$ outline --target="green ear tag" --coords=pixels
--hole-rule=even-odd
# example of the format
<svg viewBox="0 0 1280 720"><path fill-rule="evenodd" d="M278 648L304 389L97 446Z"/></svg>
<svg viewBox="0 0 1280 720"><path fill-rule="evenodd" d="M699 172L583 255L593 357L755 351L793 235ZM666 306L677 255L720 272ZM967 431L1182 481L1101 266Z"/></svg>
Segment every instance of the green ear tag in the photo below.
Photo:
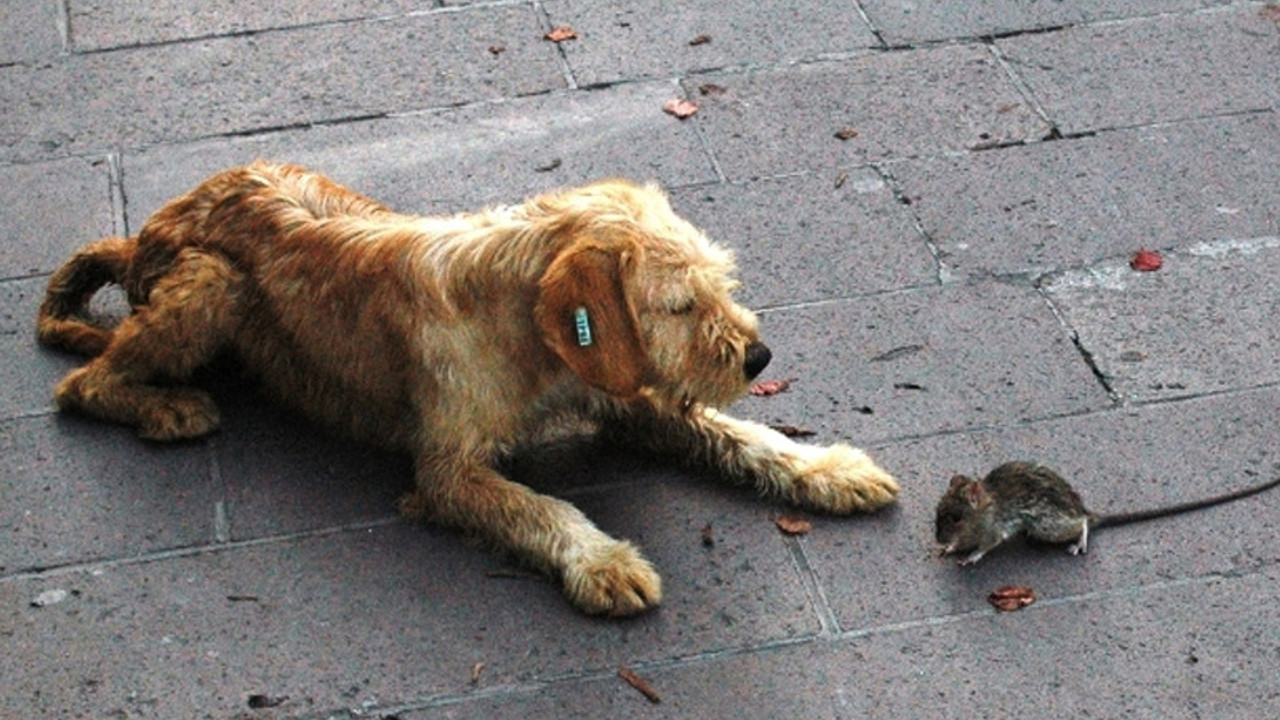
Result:
<svg viewBox="0 0 1280 720"><path fill-rule="evenodd" d="M577 337L578 345L582 347L586 347L591 345L593 341L587 309L581 306L574 310L574 320Z"/></svg>

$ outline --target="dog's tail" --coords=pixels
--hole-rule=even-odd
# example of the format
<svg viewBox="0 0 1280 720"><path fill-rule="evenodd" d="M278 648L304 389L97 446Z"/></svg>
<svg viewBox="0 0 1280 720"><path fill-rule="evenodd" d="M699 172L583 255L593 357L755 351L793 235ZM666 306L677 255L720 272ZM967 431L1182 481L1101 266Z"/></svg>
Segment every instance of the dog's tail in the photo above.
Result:
<svg viewBox="0 0 1280 720"><path fill-rule="evenodd" d="M110 283L120 283L131 263L138 247L135 238L109 237L90 244L78 251L51 276L38 316L37 333L39 343L86 356L96 356L104 350L112 338L112 330L94 325L88 320L88 304L97 290Z"/></svg>

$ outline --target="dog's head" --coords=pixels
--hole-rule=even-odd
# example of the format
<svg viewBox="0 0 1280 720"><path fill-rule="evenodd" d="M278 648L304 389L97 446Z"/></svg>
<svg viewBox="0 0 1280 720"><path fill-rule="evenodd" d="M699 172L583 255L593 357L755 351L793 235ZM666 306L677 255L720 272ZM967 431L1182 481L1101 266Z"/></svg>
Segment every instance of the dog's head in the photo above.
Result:
<svg viewBox="0 0 1280 720"><path fill-rule="evenodd" d="M665 195L656 187L612 181L569 191L542 201L549 217L556 217L561 244L542 278L535 316L547 345L584 381L616 397L628 399L643 395L668 408L684 408L695 402L718 407L741 396L770 359L769 349L759 340L757 317L731 299L736 285L732 253L708 240L699 230L673 212Z"/></svg>

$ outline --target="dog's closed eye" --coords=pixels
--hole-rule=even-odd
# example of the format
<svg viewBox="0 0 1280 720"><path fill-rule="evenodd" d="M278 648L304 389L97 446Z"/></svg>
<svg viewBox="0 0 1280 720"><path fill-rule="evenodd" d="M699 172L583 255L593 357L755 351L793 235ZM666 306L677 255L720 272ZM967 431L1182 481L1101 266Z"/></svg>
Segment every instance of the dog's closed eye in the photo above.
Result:
<svg viewBox="0 0 1280 720"><path fill-rule="evenodd" d="M675 315L683 315L692 312L696 306L696 302L694 298L687 298L674 301L669 307L669 312Z"/></svg>

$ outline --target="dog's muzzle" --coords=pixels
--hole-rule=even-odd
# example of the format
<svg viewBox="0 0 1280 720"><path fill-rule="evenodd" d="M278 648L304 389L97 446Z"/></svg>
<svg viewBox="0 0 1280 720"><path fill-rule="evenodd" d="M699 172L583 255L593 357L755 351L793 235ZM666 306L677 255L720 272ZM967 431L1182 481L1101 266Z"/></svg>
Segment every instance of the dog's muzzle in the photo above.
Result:
<svg viewBox="0 0 1280 720"><path fill-rule="evenodd" d="M756 341L746 347L743 367L747 379L750 380L758 376L770 362L772 354L768 347L764 343Z"/></svg>

